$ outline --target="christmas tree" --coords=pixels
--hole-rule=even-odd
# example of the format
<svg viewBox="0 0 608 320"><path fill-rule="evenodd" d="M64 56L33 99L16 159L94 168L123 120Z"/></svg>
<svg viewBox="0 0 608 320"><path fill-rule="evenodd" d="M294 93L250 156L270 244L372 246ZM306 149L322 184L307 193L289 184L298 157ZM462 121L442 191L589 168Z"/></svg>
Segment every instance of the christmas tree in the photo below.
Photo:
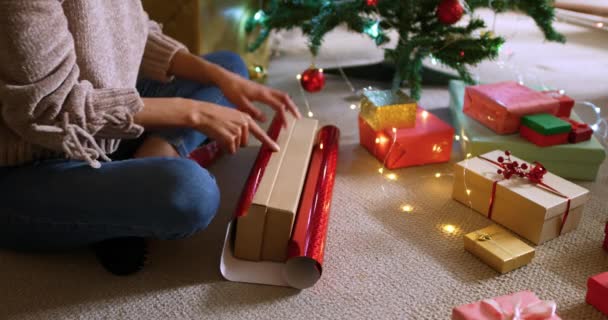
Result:
<svg viewBox="0 0 608 320"><path fill-rule="evenodd" d="M474 16L474 11L479 8L486 7L498 13L506 11L519 11L533 18L547 40L565 42L564 37L553 29L554 11L552 0L346 0L271 0L266 9L258 11L248 22L246 28L249 33L259 28L259 35L251 45L250 50L256 50L267 38L272 30L300 28L309 39L309 47L312 54L317 55L325 35L337 26L344 24L352 31L369 35L379 47L389 41L387 33L391 30L397 31L399 38L395 49L385 49L385 57L397 66L393 82L394 89L401 87L402 81L407 81L413 98L419 99L421 88L421 76L424 59L431 56L440 63L457 71L462 79L470 83L474 82L467 68L485 60L496 58L503 43L504 39L488 31L484 21ZM466 23L458 23L465 13L471 16Z"/></svg>

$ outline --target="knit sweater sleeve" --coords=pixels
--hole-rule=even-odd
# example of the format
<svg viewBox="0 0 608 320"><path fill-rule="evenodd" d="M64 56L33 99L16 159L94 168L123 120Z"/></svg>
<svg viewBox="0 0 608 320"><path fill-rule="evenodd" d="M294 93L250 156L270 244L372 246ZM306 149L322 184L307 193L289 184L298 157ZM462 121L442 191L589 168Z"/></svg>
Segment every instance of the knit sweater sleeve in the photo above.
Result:
<svg viewBox="0 0 608 320"><path fill-rule="evenodd" d="M7 0L0 0L0 75L0 92L2 117L7 126L27 142L49 149L65 153L69 158L88 161L93 167L99 167L98 159L109 160L95 138L126 138L137 137L143 132L143 128L133 123L133 114L140 110L143 104L135 88L95 89L90 82L81 80L74 47L74 40L70 32L60 1L38 0L19 1Z"/></svg>
<svg viewBox="0 0 608 320"><path fill-rule="evenodd" d="M148 19L148 36L140 70L143 75L154 80L165 82L171 81L173 77L169 74L169 70L174 54L181 50L187 51L186 46L174 39L164 34L163 34L161 26L155 21Z"/></svg>

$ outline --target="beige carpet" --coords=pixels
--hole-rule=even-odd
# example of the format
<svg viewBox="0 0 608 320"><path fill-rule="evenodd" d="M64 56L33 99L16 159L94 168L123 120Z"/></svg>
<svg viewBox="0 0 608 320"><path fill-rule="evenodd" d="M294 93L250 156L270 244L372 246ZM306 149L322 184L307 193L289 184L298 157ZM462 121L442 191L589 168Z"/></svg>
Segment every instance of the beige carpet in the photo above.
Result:
<svg viewBox="0 0 608 320"><path fill-rule="evenodd" d="M224 196L220 213L208 230L188 240L153 243L151 261L143 273L127 278L116 278L107 274L99 267L90 253L83 252L59 255L28 255L0 251L0 319L370 319L448 319L452 306L521 290L532 290L543 298L557 300L559 314L565 319L602 319L600 313L584 303L585 283L589 275L608 270L608 255L600 249L603 233L603 224L608 218L608 165L604 165L597 183L581 183L592 190L592 197L587 206L579 230L537 248L537 255L531 265L502 276L463 250L462 235L490 224L486 219L450 199L452 165L444 164L397 170L398 180L391 183L377 173L378 163L357 144L356 113L348 108L351 102L347 86L340 78L330 76L326 90L309 98L313 111L324 123L335 123L342 131L341 151L328 237L323 277L315 287L301 292L291 289L226 282L220 275L218 265L226 225L234 208L235 200L257 152L256 148L250 148L214 167ZM542 44L535 29L519 30L525 19L505 15L500 25L519 29L515 47L524 42L533 49L516 52L524 64L545 66L550 62L550 68L539 67L532 70L545 70L578 97L586 97L606 107L608 100L606 74L608 67L608 34L562 24L557 26L571 36L569 45ZM304 69L309 62L305 51L292 50L278 56L270 69L270 83L289 91L301 102L294 74ZM348 58L359 59L369 53L368 47L339 33L335 37L343 40L333 46L343 64ZM447 117L448 94L446 88L426 88L421 104L443 117ZM450 235L441 231L444 224L456 225L457 233ZM413 213L403 214L399 209L404 203L414 206ZM357 89L371 83L354 81ZM543 52L543 57L537 58L528 51ZM433 176L436 172L444 173L440 179Z"/></svg>

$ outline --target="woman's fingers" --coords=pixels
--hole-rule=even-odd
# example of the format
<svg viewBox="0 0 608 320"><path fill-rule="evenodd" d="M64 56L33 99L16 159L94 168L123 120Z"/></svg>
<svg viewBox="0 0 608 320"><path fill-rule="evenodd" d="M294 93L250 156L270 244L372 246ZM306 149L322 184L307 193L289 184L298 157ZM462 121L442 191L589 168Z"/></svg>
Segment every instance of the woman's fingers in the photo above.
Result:
<svg viewBox="0 0 608 320"><path fill-rule="evenodd" d="M250 121L252 121L251 117L247 116L248 115L243 115L243 120L241 133L240 140L240 146L245 148L248 144L249 136L249 125Z"/></svg>
<svg viewBox="0 0 608 320"><path fill-rule="evenodd" d="M283 92L277 90L273 90L273 95L279 99L287 109L293 115L298 119L302 118L301 117L301 113L300 113L298 108L292 100L289 95Z"/></svg>
<svg viewBox="0 0 608 320"><path fill-rule="evenodd" d="M269 147L272 151L276 151L275 152L280 150L280 148L277 143L270 138L252 119L249 124L249 131L261 142L263 146Z"/></svg>
<svg viewBox="0 0 608 320"><path fill-rule="evenodd" d="M278 113L280 118L281 118L284 129L287 125L287 117L285 108L286 108L283 102L272 94L273 93L265 93L261 98L262 102L270 106Z"/></svg>
<svg viewBox="0 0 608 320"><path fill-rule="evenodd" d="M251 103L248 99L244 97L240 100L242 100L240 104L241 110L242 111L250 115L253 119L263 122L267 121L266 117L262 111Z"/></svg>

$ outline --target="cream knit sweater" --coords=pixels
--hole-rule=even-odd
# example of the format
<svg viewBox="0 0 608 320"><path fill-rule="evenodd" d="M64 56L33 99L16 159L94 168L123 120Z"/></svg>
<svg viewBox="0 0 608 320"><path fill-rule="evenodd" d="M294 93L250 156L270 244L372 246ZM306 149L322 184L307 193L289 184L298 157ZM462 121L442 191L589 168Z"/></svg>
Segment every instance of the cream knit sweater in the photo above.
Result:
<svg viewBox="0 0 608 320"><path fill-rule="evenodd" d="M120 139L138 137L144 129L133 123L133 116L143 105L135 86L139 74L160 81L170 81L167 75L171 59L178 50L186 50L183 45L162 34L160 26L149 20L138 0L0 0L0 166L11 166L25 164L44 157L63 155L69 158L86 161L94 167L99 167L99 160L109 161L106 155L116 150Z"/></svg>

